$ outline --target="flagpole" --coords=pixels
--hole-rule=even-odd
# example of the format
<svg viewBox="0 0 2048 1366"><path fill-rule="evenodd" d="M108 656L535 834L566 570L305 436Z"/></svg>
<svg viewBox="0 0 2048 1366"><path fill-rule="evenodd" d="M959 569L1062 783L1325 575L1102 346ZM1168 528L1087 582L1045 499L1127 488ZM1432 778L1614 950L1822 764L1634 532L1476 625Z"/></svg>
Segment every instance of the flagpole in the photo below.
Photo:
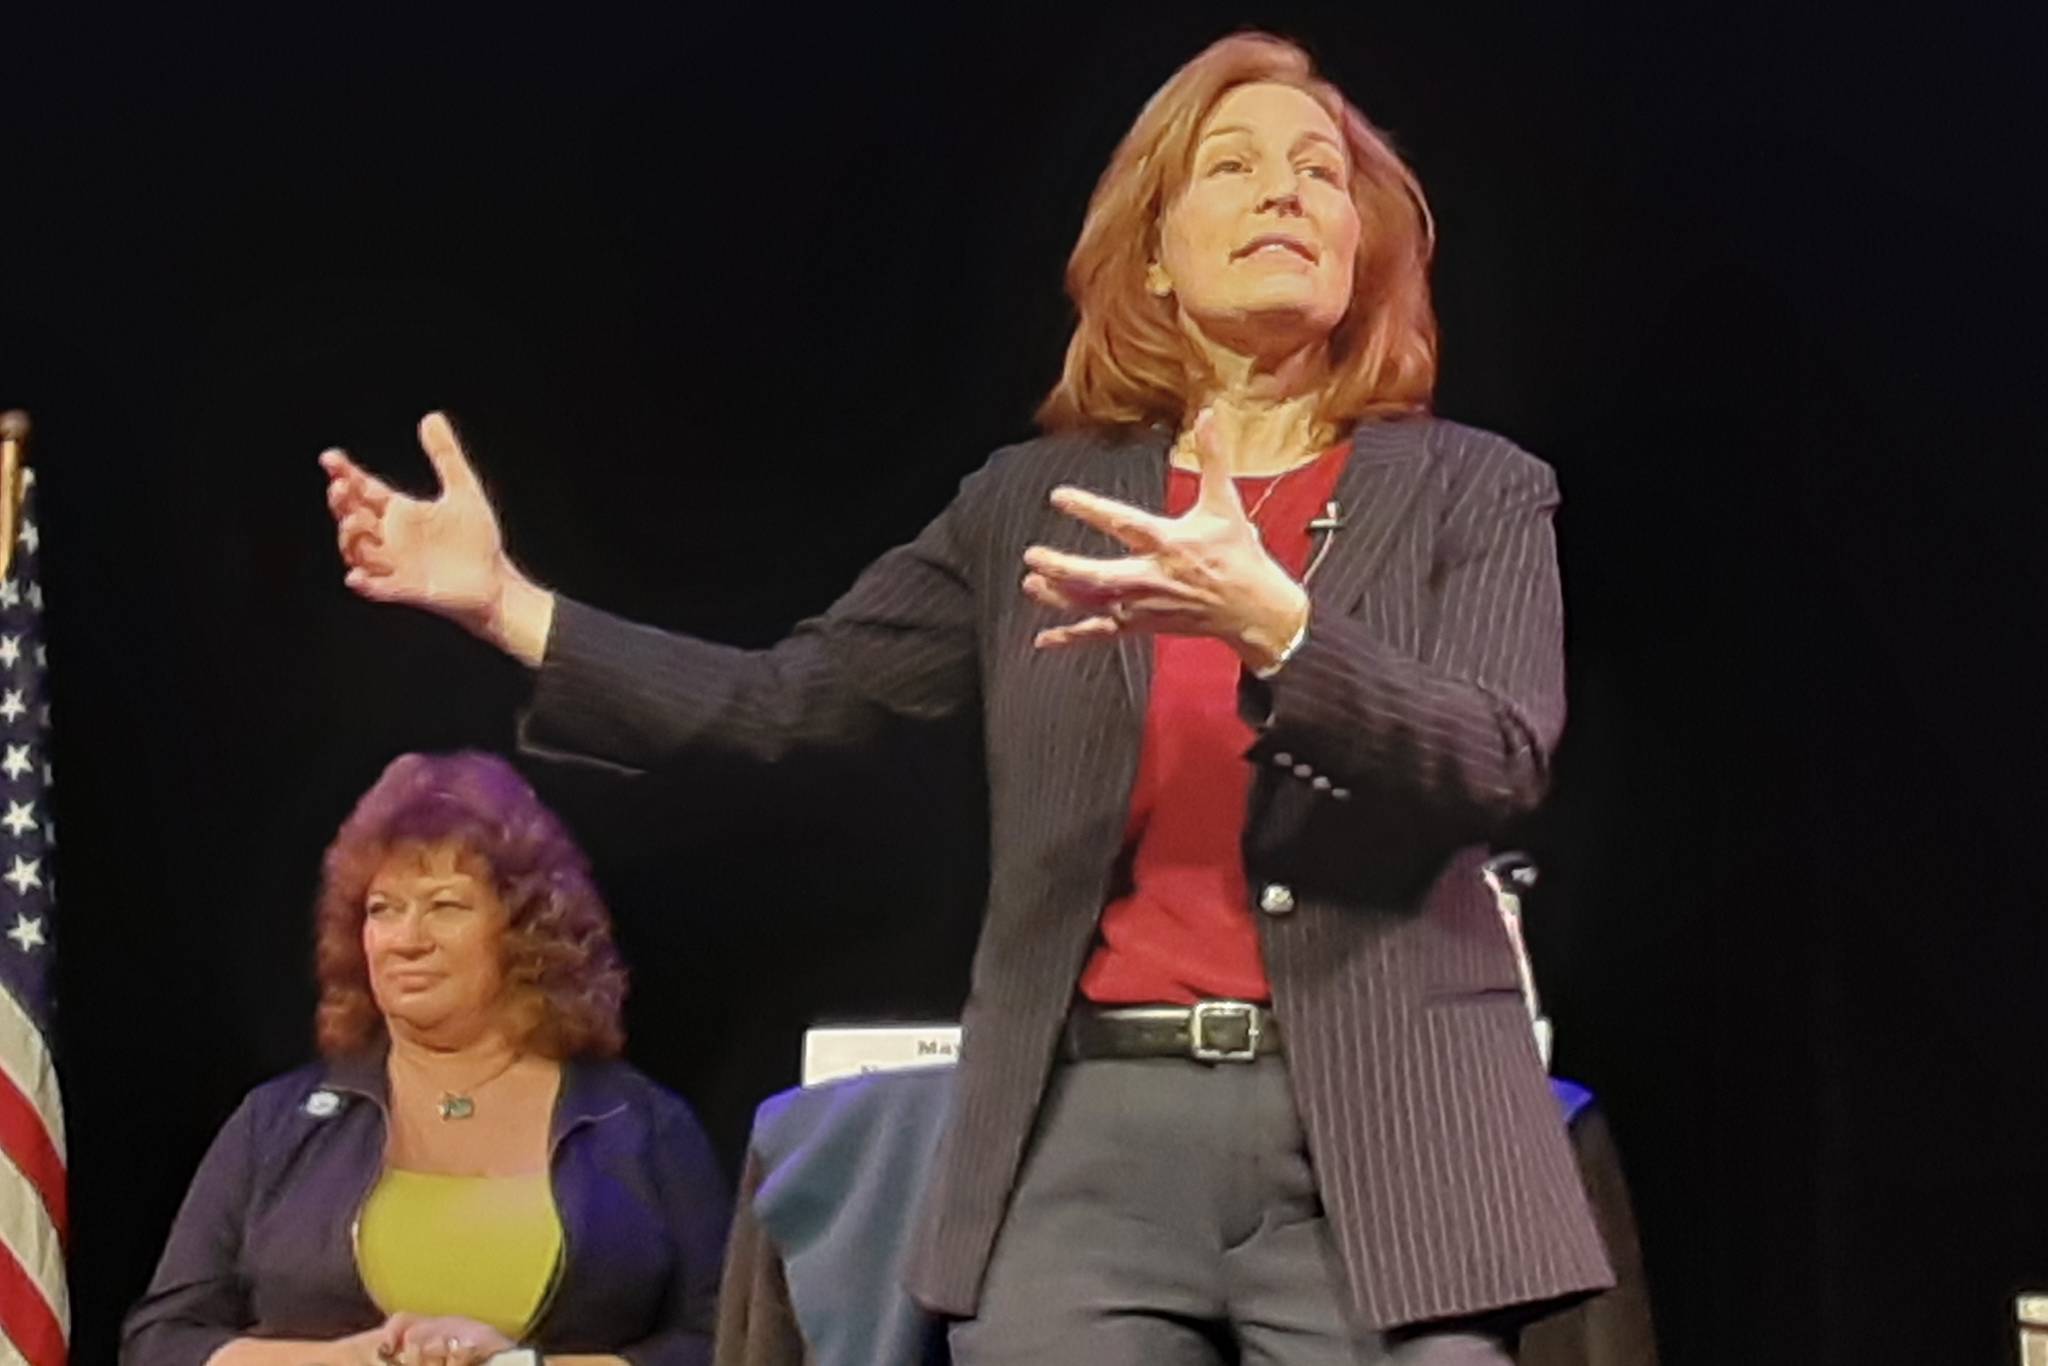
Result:
<svg viewBox="0 0 2048 1366"><path fill-rule="evenodd" d="M27 412L16 409L0 413L0 581L4 581L10 572L19 528L26 446L31 426Z"/></svg>

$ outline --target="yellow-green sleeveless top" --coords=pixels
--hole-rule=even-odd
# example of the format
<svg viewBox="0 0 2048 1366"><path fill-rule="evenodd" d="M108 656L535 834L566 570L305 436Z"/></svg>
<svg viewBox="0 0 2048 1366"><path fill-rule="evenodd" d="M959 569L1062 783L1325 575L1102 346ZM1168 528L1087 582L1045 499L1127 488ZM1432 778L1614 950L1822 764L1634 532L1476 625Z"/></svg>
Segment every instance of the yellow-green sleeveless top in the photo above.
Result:
<svg viewBox="0 0 2048 1366"><path fill-rule="evenodd" d="M547 1172L507 1177L454 1176L387 1169L362 1208L356 1232L356 1256L363 1283L381 1312L464 1317L485 1323L516 1340L524 1336L548 1294L562 1250L562 1230Z"/></svg>

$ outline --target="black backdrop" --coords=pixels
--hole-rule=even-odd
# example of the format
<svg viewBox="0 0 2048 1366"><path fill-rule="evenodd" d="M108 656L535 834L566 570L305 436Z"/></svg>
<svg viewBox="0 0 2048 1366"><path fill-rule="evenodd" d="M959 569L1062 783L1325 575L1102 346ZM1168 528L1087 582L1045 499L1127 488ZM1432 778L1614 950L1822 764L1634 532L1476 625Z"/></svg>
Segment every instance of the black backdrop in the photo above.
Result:
<svg viewBox="0 0 2048 1366"><path fill-rule="evenodd" d="M1560 469L1575 710L1554 801L1524 835L1548 871L1533 927L1567 1072L1604 1095L1635 1185L1670 1363L2007 1361L2011 1291L2048 1284L2048 1166L2036 996L2048 950L2036 856L2048 722L2033 670L2042 591L2037 231L2027 213L2041 140L2021 33L1924 14L1914 31L1769 7L1291 6L1242 2L1041 12L754 6L630 16L589 7L383 21L342 6L258 21L12 18L0 88L0 399L37 413L63 837L63 1059L72 1129L77 1360L107 1362L195 1158L242 1090L309 1051L308 909L318 851L356 793L401 749L508 745L522 680L451 628L352 600L341 588L313 455L338 441L399 481L425 477L409 428L433 404L463 422L524 560L545 579L622 612L740 642L766 643L924 521L991 447L1024 434L1069 326L1059 273L1093 178L1142 98L1199 45L1245 21L1293 33L1399 139L1439 209L1444 413L1509 433ZM836 790L599 789L538 775L598 856L636 972L632 1056L695 1101L732 1159L756 1100L792 1080L799 1030L814 1016L949 1015L961 997L982 869L980 806L956 735Z"/></svg>

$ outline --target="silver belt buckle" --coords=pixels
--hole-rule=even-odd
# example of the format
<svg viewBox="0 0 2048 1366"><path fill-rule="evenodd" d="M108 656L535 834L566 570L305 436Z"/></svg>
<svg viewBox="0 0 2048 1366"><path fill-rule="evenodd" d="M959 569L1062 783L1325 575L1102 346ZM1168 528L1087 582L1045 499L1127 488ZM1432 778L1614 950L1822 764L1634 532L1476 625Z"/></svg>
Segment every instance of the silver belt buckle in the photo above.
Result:
<svg viewBox="0 0 2048 1366"><path fill-rule="evenodd" d="M1205 1062L1251 1062L1256 1060L1258 1046L1261 1040L1261 1024L1258 1006L1248 1002L1224 1000L1204 1000L1196 1003L1191 1009L1189 1024L1190 1054L1195 1060ZM1209 1042L1211 1021L1243 1022L1245 1043L1240 1047L1218 1047Z"/></svg>

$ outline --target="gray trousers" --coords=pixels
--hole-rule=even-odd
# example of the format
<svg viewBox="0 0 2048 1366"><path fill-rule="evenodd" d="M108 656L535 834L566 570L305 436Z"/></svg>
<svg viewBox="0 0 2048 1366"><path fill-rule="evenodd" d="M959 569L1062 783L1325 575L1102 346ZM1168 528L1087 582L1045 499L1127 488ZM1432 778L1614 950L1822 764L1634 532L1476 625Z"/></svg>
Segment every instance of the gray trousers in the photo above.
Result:
<svg viewBox="0 0 2048 1366"><path fill-rule="evenodd" d="M1253 1063L1208 1065L1175 1058L1089 1061L1058 1067L988 1268L978 1315L952 1326L950 1343L955 1366L1450 1366L1512 1366L1510 1335L1476 1325L1444 1325L1388 1336L1349 1322L1334 1240L1325 1220L1283 1059L1269 1056Z"/></svg>

